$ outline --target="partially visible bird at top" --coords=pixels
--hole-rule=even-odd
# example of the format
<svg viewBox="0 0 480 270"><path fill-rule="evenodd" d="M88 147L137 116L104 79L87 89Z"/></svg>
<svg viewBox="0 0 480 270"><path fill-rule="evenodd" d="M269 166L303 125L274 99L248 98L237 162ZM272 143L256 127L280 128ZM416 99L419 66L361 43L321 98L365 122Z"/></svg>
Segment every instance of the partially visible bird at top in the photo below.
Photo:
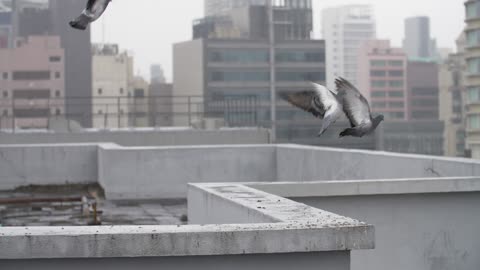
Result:
<svg viewBox="0 0 480 270"><path fill-rule="evenodd" d="M81 30L85 30L89 24L97 20L104 12L111 1L112 0L88 0L86 8L83 11L80 16L79 16L74 20L69 23L71 27Z"/></svg>
<svg viewBox="0 0 480 270"><path fill-rule="evenodd" d="M384 115L380 115L374 118L372 116L370 107L367 101L357 88L344 78L338 78L335 82L338 94L337 97L342 105L344 111L352 127L345 130L340 134L340 137L352 136L355 137L361 137L372 134L384 119Z"/></svg>
<svg viewBox="0 0 480 270"><path fill-rule="evenodd" d="M284 92L279 94L282 99L303 110L312 114L319 119L323 119L321 129L318 135L319 136L323 135L330 125L336 122L339 117L343 114L342 107L337 99L336 94L324 86L311 82L312 90L297 92L292 92L288 93Z"/></svg>

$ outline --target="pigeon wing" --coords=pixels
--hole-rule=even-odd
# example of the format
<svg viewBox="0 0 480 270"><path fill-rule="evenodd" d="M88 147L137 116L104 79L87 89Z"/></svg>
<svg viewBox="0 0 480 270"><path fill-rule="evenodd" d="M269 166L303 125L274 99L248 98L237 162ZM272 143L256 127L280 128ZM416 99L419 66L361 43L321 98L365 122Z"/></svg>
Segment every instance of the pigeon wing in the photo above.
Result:
<svg viewBox="0 0 480 270"><path fill-rule="evenodd" d="M97 0L88 0L86 9L90 11L92 11L94 5Z"/></svg>
<svg viewBox="0 0 480 270"><path fill-rule="evenodd" d="M359 90L348 81L342 78L340 78L335 81L337 89L339 98L343 106L344 111L348 118L350 122L352 127L356 127L372 123L371 118L371 110L367 100L365 98L359 91Z"/></svg>
<svg viewBox="0 0 480 270"><path fill-rule="evenodd" d="M326 111L324 107L319 108L313 107L314 99L317 94L316 91L300 91L302 92L288 93L281 93L279 94L281 98L294 106L299 108L314 115L315 117L322 118L324 117Z"/></svg>

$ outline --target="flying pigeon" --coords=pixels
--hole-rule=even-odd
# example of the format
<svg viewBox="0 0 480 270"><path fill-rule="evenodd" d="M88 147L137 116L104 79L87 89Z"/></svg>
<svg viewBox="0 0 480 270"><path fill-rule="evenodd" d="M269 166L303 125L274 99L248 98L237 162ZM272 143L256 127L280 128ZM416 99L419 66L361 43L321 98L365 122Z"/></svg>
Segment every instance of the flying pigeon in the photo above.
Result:
<svg viewBox="0 0 480 270"><path fill-rule="evenodd" d="M337 97L342 105L344 111L350 121L351 127L343 131L340 135L340 137L350 136L357 137L362 137L366 135L369 135L374 132L379 125L384 119L383 115L372 118L370 106L364 96L360 93L358 89L345 79L340 78L335 81L338 94Z"/></svg>
<svg viewBox="0 0 480 270"><path fill-rule="evenodd" d="M313 90L290 93L280 93L280 97L294 106L295 106L314 115L314 116L323 120L321 129L318 135L319 136L323 135L330 125L336 121L342 114L342 108L336 97L336 94L323 86L312 82Z"/></svg>
<svg viewBox="0 0 480 270"><path fill-rule="evenodd" d="M79 17L69 23L71 27L81 30L85 30L89 24L95 21L103 14L111 0L88 0L86 8L83 11Z"/></svg>

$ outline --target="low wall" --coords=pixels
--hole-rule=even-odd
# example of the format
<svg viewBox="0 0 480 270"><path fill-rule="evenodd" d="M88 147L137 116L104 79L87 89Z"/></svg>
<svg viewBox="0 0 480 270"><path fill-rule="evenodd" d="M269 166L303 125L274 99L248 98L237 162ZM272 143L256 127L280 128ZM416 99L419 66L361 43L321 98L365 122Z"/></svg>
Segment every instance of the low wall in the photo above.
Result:
<svg viewBox="0 0 480 270"><path fill-rule="evenodd" d="M181 145L197 145L246 144L265 144L269 143L269 131L266 129L248 128L240 129L228 128L216 130L199 130L188 128L160 128L156 129L148 128L143 129L107 130L97 130L89 132L61 133L46 132L23 133L22 132L13 134L9 133L0 133L0 145L17 144L51 144L90 143L115 143L124 146L158 146Z"/></svg>
<svg viewBox="0 0 480 270"><path fill-rule="evenodd" d="M281 145L277 147L277 169L278 181L283 182L298 182L328 180L398 179L403 178L473 176L480 175L480 162L476 160L457 158L444 158L444 157L403 154L373 151L351 150L293 145Z"/></svg>
<svg viewBox="0 0 480 270"><path fill-rule="evenodd" d="M187 183L216 182L239 182L262 181L274 181L276 177L275 162L275 146L262 145L247 146L206 146L139 148L126 148L113 145L101 145L99 149L99 182L105 190L108 199L156 199L187 198Z"/></svg>
<svg viewBox="0 0 480 270"><path fill-rule="evenodd" d="M480 235L478 231L480 225L480 178L414 179L371 181L339 181L308 183L295 183L253 184L252 187L283 196L289 197L296 201L315 207L363 220L375 226L376 238L376 246L374 250L352 251L352 270L432 270L448 269L465 270L478 269L480 265L480 257L476 255L480 249Z"/></svg>
<svg viewBox="0 0 480 270"><path fill-rule="evenodd" d="M20 145L4 146L0 146L0 190L9 190L24 186L33 185L55 185L78 184L97 183L97 146L88 144L77 144L75 145L29 145L28 147Z"/></svg>
<svg viewBox="0 0 480 270"><path fill-rule="evenodd" d="M158 226L69 227L3 228L0 232L0 269L47 269L51 270L64 269L127 269L152 270L161 267L169 269L259 269L286 270L296 268L311 270L317 269L350 270L350 254L351 250L368 249L374 248L374 230L372 226L350 218L341 216L314 208L242 185L225 183L227 184L198 184L190 186L189 201L189 213L197 212L193 219L217 225ZM211 215L207 213L226 208L234 209L240 215L234 217L240 224L217 224L222 215L232 218L234 214L227 212ZM249 217L253 224L241 217ZM214 202L212 198L220 199Z"/></svg>

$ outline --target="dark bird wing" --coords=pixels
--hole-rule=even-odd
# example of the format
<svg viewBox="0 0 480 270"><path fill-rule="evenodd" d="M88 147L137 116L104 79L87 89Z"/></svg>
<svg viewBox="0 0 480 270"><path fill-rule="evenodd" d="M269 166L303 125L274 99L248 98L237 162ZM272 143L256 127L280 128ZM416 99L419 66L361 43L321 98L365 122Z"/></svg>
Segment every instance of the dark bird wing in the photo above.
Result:
<svg viewBox="0 0 480 270"><path fill-rule="evenodd" d="M339 99L343 106L344 111L348 118L350 122L352 127L357 127L363 125L372 125L371 110L367 100L365 98L355 86L354 86L348 81L342 78L340 78L335 81Z"/></svg>
<svg viewBox="0 0 480 270"><path fill-rule="evenodd" d="M92 11L94 5L96 1L97 0L88 0L86 9L90 11Z"/></svg>
<svg viewBox="0 0 480 270"><path fill-rule="evenodd" d="M318 108L313 106L313 101L317 93L314 91L302 91L300 92L285 93L280 93L279 96L284 100L288 102L294 106L299 108L314 115L315 117L322 118L324 117L326 111L324 107Z"/></svg>

